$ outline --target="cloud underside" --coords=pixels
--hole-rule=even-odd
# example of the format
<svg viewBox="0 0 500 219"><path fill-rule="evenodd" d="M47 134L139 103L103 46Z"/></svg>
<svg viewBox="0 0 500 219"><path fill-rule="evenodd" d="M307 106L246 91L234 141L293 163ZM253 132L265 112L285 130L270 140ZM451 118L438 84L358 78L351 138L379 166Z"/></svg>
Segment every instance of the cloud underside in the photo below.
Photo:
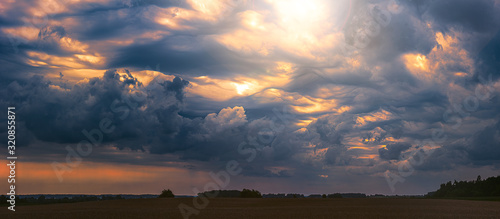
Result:
<svg viewBox="0 0 500 219"><path fill-rule="evenodd" d="M387 171L398 172L401 165L423 154L423 163L413 166L422 179L444 171L469 171L473 168L499 168L500 154L500 61L500 2L492 0L470 1L411 1L393 5L384 1L341 1L334 3L319 0L306 3L299 1L189 1L109 1L69 3L54 1L49 5L43 1L9 2L0 7L1 39L1 107L17 106L20 147L35 148L43 145L47 157L63 160L66 155L65 146L75 147L89 135L101 139L98 146L104 148L85 158L89 161L168 166L181 163L189 170L215 171L231 160L241 161L244 177L300 179L298 183L315 182L350 184L350 179L337 181L331 178L341 170L354 180L366 177L382 180ZM38 154L30 154L26 155L34 162L49 162ZM27 21L29 17L42 15L47 19ZM102 132L102 123L109 123L110 132ZM165 156L166 162L157 161L157 156ZM251 163L245 160L254 153ZM100 136L91 130L100 130Z"/></svg>

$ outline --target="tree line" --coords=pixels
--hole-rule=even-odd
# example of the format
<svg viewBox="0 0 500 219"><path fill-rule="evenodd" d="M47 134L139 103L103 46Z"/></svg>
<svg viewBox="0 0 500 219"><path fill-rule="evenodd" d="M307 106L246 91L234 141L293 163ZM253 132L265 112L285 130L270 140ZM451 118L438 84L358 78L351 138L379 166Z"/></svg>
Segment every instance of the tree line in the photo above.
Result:
<svg viewBox="0 0 500 219"><path fill-rule="evenodd" d="M262 194L259 191L251 189L243 189L242 191L236 190L217 190L207 191L200 193L197 194L198 196L213 197L238 198L262 198ZM158 197L159 198L174 198L175 196L171 190L170 189L166 190L164 189Z"/></svg>
<svg viewBox="0 0 500 219"><path fill-rule="evenodd" d="M18 196L17 195L15 199L16 203L23 205L24 204L40 204L63 203L69 203L82 202L93 201L110 200L114 200L125 199L120 195L102 195L98 196L94 195L86 195L74 196L70 198L66 197L62 198L55 198L53 197L49 198L44 195L40 195L40 196L36 198L34 197L28 197L22 198ZM0 195L0 203L2 204L7 203L8 197L4 195Z"/></svg>
<svg viewBox="0 0 500 219"><path fill-rule="evenodd" d="M441 184L438 190L427 194L428 197L434 197L438 198L443 197L483 197L500 196L500 176L494 177L490 177L484 180L479 175L476 180L468 181L454 181L453 183L450 181L446 183Z"/></svg>
<svg viewBox="0 0 500 219"><path fill-rule="evenodd" d="M242 191L236 190L217 190L207 191L202 193L198 193L198 196L215 197L237 198L262 198L262 195L259 191L251 189L243 189Z"/></svg>

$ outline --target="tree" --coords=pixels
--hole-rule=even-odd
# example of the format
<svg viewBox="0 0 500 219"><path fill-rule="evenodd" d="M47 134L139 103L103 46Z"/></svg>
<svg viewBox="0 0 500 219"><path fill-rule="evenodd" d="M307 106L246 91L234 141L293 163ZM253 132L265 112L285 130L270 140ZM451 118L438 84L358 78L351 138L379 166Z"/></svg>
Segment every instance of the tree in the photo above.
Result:
<svg viewBox="0 0 500 219"><path fill-rule="evenodd" d="M40 202L44 202L45 201L45 197L46 196L42 195L38 197L38 201Z"/></svg>
<svg viewBox="0 0 500 219"><path fill-rule="evenodd" d="M323 193L322 198L327 198L326 194L324 194Z"/></svg>
<svg viewBox="0 0 500 219"><path fill-rule="evenodd" d="M245 198L262 198L262 196L260 192L256 190L244 189L243 190L240 194L240 197Z"/></svg>
<svg viewBox="0 0 500 219"><path fill-rule="evenodd" d="M158 198L174 198L175 196L171 190L170 189L166 190L164 189L161 193Z"/></svg>

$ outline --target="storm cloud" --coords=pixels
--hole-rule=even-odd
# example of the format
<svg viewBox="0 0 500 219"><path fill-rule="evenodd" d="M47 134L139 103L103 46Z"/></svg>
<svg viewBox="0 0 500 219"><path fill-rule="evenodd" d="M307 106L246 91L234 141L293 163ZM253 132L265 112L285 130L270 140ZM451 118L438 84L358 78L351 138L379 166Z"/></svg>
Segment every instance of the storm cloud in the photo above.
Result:
<svg viewBox="0 0 500 219"><path fill-rule="evenodd" d="M220 170L228 161L237 160L243 168L242 176L250 178L263 188L272 188L270 181L290 183L287 188L296 189L309 185L327 193L333 184L343 191L355 191L362 182L378 184L373 190L363 192L389 191L384 176L387 171L398 172L398 167L422 151L427 155L408 181L414 186L396 191L402 193L422 193L434 188L418 183L428 180L439 184L436 173L454 172L469 175L498 171L500 152L500 83L499 79L500 3L494 0L468 1L329 1L317 0L309 3L278 1L213 1L203 4L199 0L177 1L128 1L78 2L54 1L49 3L34 1L11 1L0 8L0 61L1 107L16 106L22 146L29 161L46 163L53 159L62 160L66 157L65 145L73 146L86 138L84 132L98 128L103 119L112 121L113 132L104 134L101 146L85 159L89 162L175 167L185 170L206 172ZM425 139L433 139L437 129L442 131L445 140L430 143ZM247 162L243 149L255 152L254 161Z"/></svg>

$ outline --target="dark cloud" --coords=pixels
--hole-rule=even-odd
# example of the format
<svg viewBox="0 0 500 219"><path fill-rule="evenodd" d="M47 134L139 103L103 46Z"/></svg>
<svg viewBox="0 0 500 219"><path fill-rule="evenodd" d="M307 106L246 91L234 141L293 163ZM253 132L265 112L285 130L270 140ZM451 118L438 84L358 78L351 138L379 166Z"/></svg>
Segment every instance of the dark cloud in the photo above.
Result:
<svg viewBox="0 0 500 219"><path fill-rule="evenodd" d="M484 163L484 161L496 161L500 160L500 122L495 123L497 124L486 127L482 130L476 133L471 139L469 147L467 147L467 151L471 159L475 161Z"/></svg>
<svg viewBox="0 0 500 219"><path fill-rule="evenodd" d="M92 40L117 39L124 37L131 36L132 33L144 32L155 26L146 21L146 19L140 16L144 10L143 8L126 8L114 8L110 10L103 10L89 11L75 18L78 20L80 25L72 28L73 33L77 34L79 39L86 40Z"/></svg>
<svg viewBox="0 0 500 219"><path fill-rule="evenodd" d="M25 133L33 135L32 140L39 140L47 143L51 142L61 144L74 144L87 139L82 131L90 131L99 128L100 122L104 119L109 119L115 127L113 132L103 134L103 145L113 145L120 149L127 149L147 151L153 154L175 154L184 160L190 160L209 161L214 159L222 162L234 159L245 159L246 157L238 153L238 145L246 141L252 148L256 147L249 137L256 139L264 136L260 132L271 129L270 120L265 118L249 122L242 107L225 108L216 113L211 113L203 117L187 118L178 114L183 107L184 89L190 83L176 76L171 82L169 80L144 86L126 70L122 71L109 70L104 73L103 78L92 78L85 82L81 82L67 89L62 88L39 76L35 76L24 82L13 82L2 91L4 105L13 105L17 107L20 115L19 122L26 125ZM273 157L268 163L274 160L288 160L295 154L300 145L292 146L282 143L283 136L277 141L271 141L259 144L257 148L260 152L265 145L274 147ZM287 175L285 171L275 176L282 176ZM255 168L265 169L266 164Z"/></svg>
<svg viewBox="0 0 500 219"><path fill-rule="evenodd" d="M388 144L385 148L381 148L378 150L380 158L386 160L396 160L400 159L400 156L402 152L412 147L411 144L405 143L396 143L392 144Z"/></svg>
<svg viewBox="0 0 500 219"><path fill-rule="evenodd" d="M5 95L6 102L17 106L22 114L28 128L35 136L41 140L58 142L62 143L67 142L75 142L81 140L81 131L84 129L89 129L97 125L102 118L108 117L107 113L109 106L113 100L120 99L125 87L132 83L138 83L138 81L122 83L119 80L119 76L113 71L107 71L102 79L96 78L90 79L88 84L77 84L71 90L65 91L61 88L57 89L48 81L39 76L35 76L24 82L12 82L3 92L12 92L12 95Z"/></svg>
<svg viewBox="0 0 500 219"><path fill-rule="evenodd" d="M447 28L459 26L460 27L467 31L483 32L498 27L499 21L499 15L497 11L495 11L495 0L480 0L476 1L458 0L448 0L446 1L428 1L429 3L427 13L435 19L436 24L441 26L443 28Z"/></svg>
<svg viewBox="0 0 500 219"><path fill-rule="evenodd" d="M477 64L478 62L478 68L474 74L475 74L474 78L476 82L481 83L479 79L480 77L487 81L490 77L497 81L500 76L500 71L497 69L500 69L500 31L497 31L490 41L484 46L475 58Z"/></svg>
<svg viewBox="0 0 500 219"><path fill-rule="evenodd" d="M164 39L142 44L134 44L130 46L119 49L117 56L112 59L108 64L110 68L123 67L135 67L141 69L145 66L152 66L161 65L161 72L181 73L190 76L201 76L205 75L216 76L221 76L228 75L235 72L244 72L261 71L259 66L252 59L246 59L219 45L202 43L202 38L197 36L171 36Z"/></svg>
<svg viewBox="0 0 500 219"><path fill-rule="evenodd" d="M40 31L38 35L38 40L45 40L51 37L55 37L60 39L66 35L65 29L61 26L44 26Z"/></svg>

